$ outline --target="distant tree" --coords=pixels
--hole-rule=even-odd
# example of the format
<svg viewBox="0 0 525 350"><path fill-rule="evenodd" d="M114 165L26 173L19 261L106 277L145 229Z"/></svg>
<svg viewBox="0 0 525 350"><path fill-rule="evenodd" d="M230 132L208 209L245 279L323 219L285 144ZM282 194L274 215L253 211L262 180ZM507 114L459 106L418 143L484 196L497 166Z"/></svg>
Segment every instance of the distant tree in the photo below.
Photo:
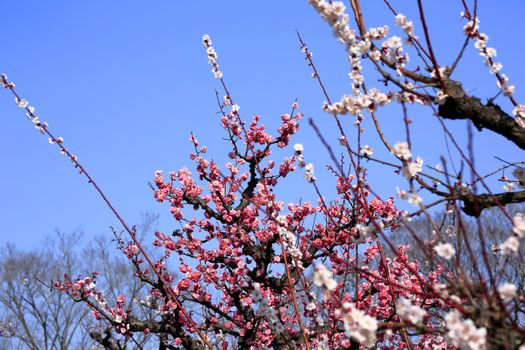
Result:
<svg viewBox="0 0 525 350"><path fill-rule="evenodd" d="M61 349L90 349L98 345L103 346L111 335L111 329L93 319L85 307L62 293L57 293L52 287L52 282L63 278L65 274L69 276L89 276L94 269L101 274L99 282L109 300L115 300L122 292L131 296L129 307L135 308L139 301L146 293L143 289L143 283L133 277L133 271L127 260L116 252L110 239L99 236L88 244L82 243L83 234L77 231L70 234L58 232L44 240L42 248L29 251L23 251L11 244L7 244L0 254L0 349ZM115 346L131 349L142 349L151 342L147 334L123 341L115 342ZM146 215L140 229L141 235L148 233L157 218L153 215ZM148 309L142 308L147 315Z"/></svg>

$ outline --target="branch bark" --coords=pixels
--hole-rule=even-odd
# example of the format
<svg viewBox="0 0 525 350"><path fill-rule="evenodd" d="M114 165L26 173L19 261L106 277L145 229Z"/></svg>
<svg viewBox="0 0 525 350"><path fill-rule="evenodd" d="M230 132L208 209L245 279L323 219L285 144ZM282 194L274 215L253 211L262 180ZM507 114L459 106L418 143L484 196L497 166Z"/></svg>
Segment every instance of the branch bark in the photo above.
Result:
<svg viewBox="0 0 525 350"><path fill-rule="evenodd" d="M525 149L525 128L520 127L516 122L514 118L501 109L498 105L489 100L486 104L482 103L480 99L467 94L460 83L456 81L448 79L445 83L447 87L448 96L443 104L439 106L438 115L446 119L470 119L480 131L485 128L490 130L506 138L524 151Z"/></svg>

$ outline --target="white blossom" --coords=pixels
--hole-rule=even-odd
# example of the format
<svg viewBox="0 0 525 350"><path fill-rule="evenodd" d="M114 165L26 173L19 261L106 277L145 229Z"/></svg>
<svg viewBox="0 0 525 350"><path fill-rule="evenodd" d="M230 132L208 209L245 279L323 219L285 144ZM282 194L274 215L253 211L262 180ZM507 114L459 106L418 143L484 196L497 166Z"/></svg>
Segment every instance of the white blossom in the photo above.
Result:
<svg viewBox="0 0 525 350"><path fill-rule="evenodd" d="M514 216L513 221L513 231L518 237L523 238L525 237L525 214L521 213L518 213Z"/></svg>
<svg viewBox="0 0 525 350"><path fill-rule="evenodd" d="M519 105L514 108L513 113L515 117L515 122L520 126L523 128L525 128L525 104L521 104L523 105Z"/></svg>
<svg viewBox="0 0 525 350"><path fill-rule="evenodd" d="M408 179L415 177L418 173L422 171L423 159L419 157L417 157L416 161L412 162L408 162L403 166L402 170L403 176L407 178Z"/></svg>
<svg viewBox="0 0 525 350"><path fill-rule="evenodd" d="M501 254L506 255L513 254L517 253L520 244L518 239L516 237L512 236L511 236L504 242L498 245L498 248L501 252Z"/></svg>
<svg viewBox="0 0 525 350"><path fill-rule="evenodd" d="M398 157L404 160L406 160L410 159L411 155L412 155L409 146L407 142L399 142L394 145L392 152L392 153Z"/></svg>
<svg viewBox="0 0 525 350"><path fill-rule="evenodd" d="M361 148L360 153L363 155L368 156L372 156L373 154L373 148L367 145L366 145L362 147Z"/></svg>
<svg viewBox="0 0 525 350"><path fill-rule="evenodd" d="M413 205L415 206L419 206L423 199L422 198L417 192L412 192L408 198L408 202Z"/></svg>
<svg viewBox="0 0 525 350"><path fill-rule="evenodd" d="M396 187L396 192L398 197L401 199L407 200L409 197L409 192L403 189L401 189L398 187Z"/></svg>
<svg viewBox="0 0 525 350"><path fill-rule="evenodd" d="M366 347L370 348L375 346L376 338L376 332L378 328L378 323L375 318L356 308L355 304L351 303L344 303L343 308L344 314L343 318L345 331L347 335Z"/></svg>
<svg viewBox="0 0 525 350"><path fill-rule="evenodd" d="M403 31L408 35L415 38L414 36L413 29L414 31L414 26L412 21L408 21L405 15L398 13L395 18L395 24L398 26L402 27Z"/></svg>
<svg viewBox="0 0 525 350"><path fill-rule="evenodd" d="M16 101L19 107L22 108L26 108L28 105L28 101L26 99L22 99L16 98Z"/></svg>
<svg viewBox="0 0 525 350"><path fill-rule="evenodd" d="M318 264L315 268L313 279L313 283L317 286L326 288L329 291L334 291L337 286L337 282L333 278L333 274L326 266L322 264Z"/></svg>
<svg viewBox="0 0 525 350"><path fill-rule="evenodd" d="M302 144L296 143L296 145L295 143L293 147L295 151L295 152L300 153L304 151L304 146Z"/></svg>
<svg viewBox="0 0 525 350"><path fill-rule="evenodd" d="M517 287L516 285L512 283L507 282L498 287L498 292L501 298L505 299L506 300L510 300L516 297L517 295Z"/></svg>
<svg viewBox="0 0 525 350"><path fill-rule="evenodd" d="M514 183L510 182L506 182L504 186L503 185L503 189L507 192L510 192L514 190L515 188L515 187Z"/></svg>
<svg viewBox="0 0 525 350"><path fill-rule="evenodd" d="M448 340L454 345L462 349L478 350L482 350L486 349L486 340L487 330L483 327L477 328L473 321L469 319L465 320L462 318L460 312L456 310L452 310L445 317L446 326L448 330L447 335Z"/></svg>
<svg viewBox="0 0 525 350"><path fill-rule="evenodd" d="M422 323L424 317L426 316L427 312L419 306L415 305L407 298L402 297L398 299L396 306L397 306L397 312L399 316L403 319L410 321L412 324L417 325Z"/></svg>
<svg viewBox="0 0 525 350"><path fill-rule="evenodd" d="M435 98L435 102L441 105L445 103L446 98L449 97L448 94L446 94L441 90L437 92Z"/></svg>
<svg viewBox="0 0 525 350"><path fill-rule="evenodd" d="M308 182L314 182L316 179L314 175L314 166L312 163L308 163L305 167L305 171L304 175L303 175Z"/></svg>
<svg viewBox="0 0 525 350"><path fill-rule="evenodd" d="M434 247L434 251L441 257L448 260L452 258L455 254L456 252L453 246L449 243L440 243Z"/></svg>

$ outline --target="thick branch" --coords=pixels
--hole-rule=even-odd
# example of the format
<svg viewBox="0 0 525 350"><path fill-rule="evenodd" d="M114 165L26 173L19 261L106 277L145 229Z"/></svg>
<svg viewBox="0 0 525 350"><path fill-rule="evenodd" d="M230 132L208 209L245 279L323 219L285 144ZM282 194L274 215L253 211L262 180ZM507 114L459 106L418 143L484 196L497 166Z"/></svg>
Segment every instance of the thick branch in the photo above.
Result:
<svg viewBox="0 0 525 350"><path fill-rule="evenodd" d="M482 210L500 205L504 205L512 203L518 203L525 202L525 189L524 191L514 192L507 192L496 194L486 194L476 195L470 192L466 195L461 197L464 205L462 209L466 214L471 216L478 217L481 213Z"/></svg>
<svg viewBox="0 0 525 350"><path fill-rule="evenodd" d="M449 96L442 105L439 106L438 112L439 116L448 119L470 119L479 130L486 128L505 137L525 151L525 128L520 127L510 115L505 112L497 105L489 101L484 105L479 98L470 96L466 93L460 83L452 80L447 80L446 83Z"/></svg>

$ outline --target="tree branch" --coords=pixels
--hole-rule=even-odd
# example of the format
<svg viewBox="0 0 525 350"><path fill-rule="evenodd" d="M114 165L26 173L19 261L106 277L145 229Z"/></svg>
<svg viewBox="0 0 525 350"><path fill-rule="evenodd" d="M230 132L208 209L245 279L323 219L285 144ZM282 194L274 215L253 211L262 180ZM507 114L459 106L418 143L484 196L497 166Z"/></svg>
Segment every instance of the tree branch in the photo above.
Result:
<svg viewBox="0 0 525 350"><path fill-rule="evenodd" d="M463 202L463 212L470 216L479 217L482 211L482 210L496 206L500 205L504 205L512 203L518 203L525 202L525 190L517 192L506 192L495 194L484 194L476 195L471 192L465 195L460 198Z"/></svg>
<svg viewBox="0 0 525 350"><path fill-rule="evenodd" d="M438 115L446 119L470 119L480 131L485 128L503 136L515 144L521 149L525 150L525 128L520 127L515 121L515 119L505 112L497 105L490 101L484 105L479 98L470 96L465 91L459 82L448 79L445 83L449 95L443 104L439 106Z"/></svg>

